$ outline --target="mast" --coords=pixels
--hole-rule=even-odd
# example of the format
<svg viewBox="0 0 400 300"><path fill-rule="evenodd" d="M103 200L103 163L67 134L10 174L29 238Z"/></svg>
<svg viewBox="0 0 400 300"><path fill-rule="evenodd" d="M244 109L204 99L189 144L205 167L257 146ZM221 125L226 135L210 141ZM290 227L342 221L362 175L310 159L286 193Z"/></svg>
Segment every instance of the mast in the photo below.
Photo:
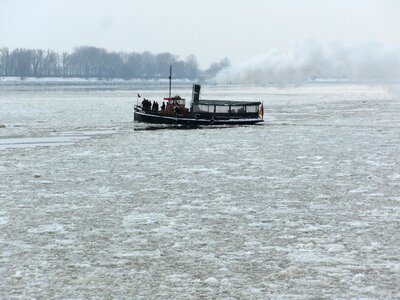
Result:
<svg viewBox="0 0 400 300"><path fill-rule="evenodd" d="M171 89L172 73L172 65L170 65L169 74L169 78L168 76L169 80L169 98L171 98Z"/></svg>

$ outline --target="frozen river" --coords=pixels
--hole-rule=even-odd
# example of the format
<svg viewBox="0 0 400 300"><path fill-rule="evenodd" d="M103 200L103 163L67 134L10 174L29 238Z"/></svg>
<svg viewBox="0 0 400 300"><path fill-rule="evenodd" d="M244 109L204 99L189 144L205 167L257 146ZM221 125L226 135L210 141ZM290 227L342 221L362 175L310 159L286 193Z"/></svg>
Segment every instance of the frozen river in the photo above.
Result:
<svg viewBox="0 0 400 300"><path fill-rule="evenodd" d="M296 88L274 88L203 86L204 98L264 100L266 123L260 126L183 130L146 130L146 126L133 124L133 110L137 91L151 100L165 95L157 87L145 89L47 86L0 86L0 299L160 298L285 299L329 298L334 299L400 299L400 99L379 87L344 84L315 84ZM190 97L190 86L182 86L181 96Z"/></svg>

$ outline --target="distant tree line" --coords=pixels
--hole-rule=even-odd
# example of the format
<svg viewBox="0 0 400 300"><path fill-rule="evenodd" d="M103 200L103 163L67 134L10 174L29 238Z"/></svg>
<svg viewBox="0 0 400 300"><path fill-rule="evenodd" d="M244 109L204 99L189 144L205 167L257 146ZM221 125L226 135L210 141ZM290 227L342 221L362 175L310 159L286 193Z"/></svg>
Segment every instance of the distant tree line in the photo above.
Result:
<svg viewBox="0 0 400 300"><path fill-rule="evenodd" d="M179 57L167 52L158 54L154 54L148 51L127 53L123 52L109 52L105 49L101 48L86 46L75 47L72 53L64 52L60 54L52 50L30 49L15 49L11 51L7 48L0 48L0 76L37 77L71 77L92 78L111 79L115 78L132 79L140 78L149 79L167 78L169 74L169 65L173 65L174 78L185 78L192 79L202 77L210 78L223 68L229 66L229 60L225 58L219 62L213 64L205 71L200 70L196 57L194 55L190 55L184 60L179 59Z"/></svg>

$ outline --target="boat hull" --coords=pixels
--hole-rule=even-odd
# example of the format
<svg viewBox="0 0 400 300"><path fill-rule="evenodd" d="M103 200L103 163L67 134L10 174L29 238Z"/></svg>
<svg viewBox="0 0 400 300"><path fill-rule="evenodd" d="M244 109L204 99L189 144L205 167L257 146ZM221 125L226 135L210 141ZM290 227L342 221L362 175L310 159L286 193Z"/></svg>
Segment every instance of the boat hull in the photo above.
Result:
<svg viewBox="0 0 400 300"><path fill-rule="evenodd" d="M160 115L156 113L149 113L142 111L134 111L134 119L135 121L144 123L161 124L184 125L189 126L200 126L231 125L250 125L259 123L264 121L259 118L240 118L232 119L234 118L224 119L206 119L191 117L176 117L166 116Z"/></svg>

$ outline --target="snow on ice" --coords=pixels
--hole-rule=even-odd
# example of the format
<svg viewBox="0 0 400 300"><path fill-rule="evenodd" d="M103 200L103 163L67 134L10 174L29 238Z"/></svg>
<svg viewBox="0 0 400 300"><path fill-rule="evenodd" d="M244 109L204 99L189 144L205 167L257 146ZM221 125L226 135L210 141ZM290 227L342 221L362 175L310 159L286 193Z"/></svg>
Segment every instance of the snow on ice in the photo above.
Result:
<svg viewBox="0 0 400 300"><path fill-rule="evenodd" d="M91 88L35 85L20 86L9 83L0 93L0 136L0 298L182 298L234 298L267 299L347 298L390 299L400 298L400 235L399 166L398 143L400 139L400 100L379 87L350 84L309 84L298 88L208 87L203 90L208 98L252 99L264 101L266 123L260 126L186 130L147 130L146 125L134 124L132 109L136 101L136 92L128 87ZM162 95L159 89L148 88L145 94L150 99ZM182 96L190 98L190 88L184 86Z"/></svg>

